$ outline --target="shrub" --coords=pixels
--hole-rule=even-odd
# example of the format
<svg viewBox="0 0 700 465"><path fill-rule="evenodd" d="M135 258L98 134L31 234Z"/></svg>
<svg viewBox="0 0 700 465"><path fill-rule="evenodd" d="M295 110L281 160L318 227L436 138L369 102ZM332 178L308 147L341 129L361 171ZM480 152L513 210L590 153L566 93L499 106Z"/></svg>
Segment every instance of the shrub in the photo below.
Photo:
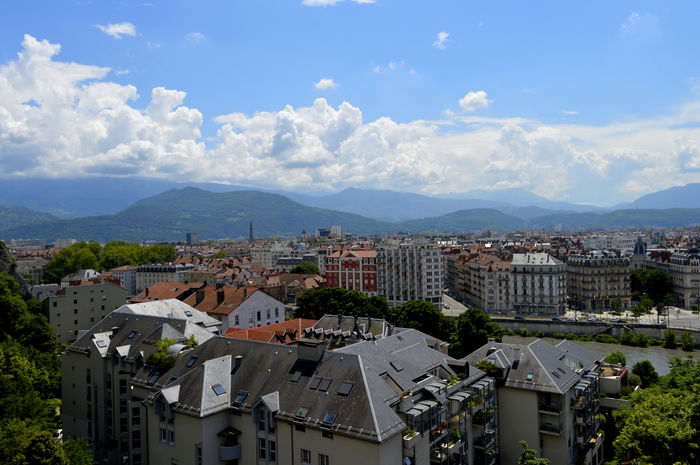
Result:
<svg viewBox="0 0 700 465"><path fill-rule="evenodd" d="M520 331L520 336L523 337L527 337L532 336L532 333L525 328L521 328Z"/></svg>
<svg viewBox="0 0 700 465"><path fill-rule="evenodd" d="M595 336L595 341L601 343L618 344L620 343L617 339L610 335L606 334L599 334Z"/></svg>
<svg viewBox="0 0 700 465"><path fill-rule="evenodd" d="M553 338L558 339L565 339L565 334L561 332L558 332L553 334Z"/></svg>
<svg viewBox="0 0 700 465"><path fill-rule="evenodd" d="M633 365L633 374L637 375L641 380L641 384L642 388L646 388L658 381L658 375L652 363L648 360L643 360Z"/></svg>
<svg viewBox="0 0 700 465"><path fill-rule="evenodd" d="M545 337L545 335L543 331L541 330L539 331L535 334L537 338L541 338Z"/></svg>
<svg viewBox="0 0 700 465"><path fill-rule="evenodd" d="M626 357L624 353L620 351L614 351L604 358L607 363L622 365L620 366L626 366Z"/></svg>
<svg viewBox="0 0 700 465"><path fill-rule="evenodd" d="M509 330L504 333L504 334L508 336L515 336L516 334L513 330Z"/></svg>
<svg viewBox="0 0 700 465"><path fill-rule="evenodd" d="M688 332L684 332L681 336L681 346L684 351L693 351L694 345L694 337L692 333Z"/></svg>
<svg viewBox="0 0 700 465"><path fill-rule="evenodd" d="M622 335L620 339L620 343L624 345L635 346L636 344L636 337L634 332L630 331L625 331L623 335Z"/></svg>
<svg viewBox="0 0 700 465"><path fill-rule="evenodd" d="M648 342L650 346L657 346L661 344L661 343L662 342L655 338L650 338Z"/></svg>
<svg viewBox="0 0 700 465"><path fill-rule="evenodd" d="M581 341L591 341L595 340L590 336L585 334L583 335L578 336L578 340Z"/></svg>
<svg viewBox="0 0 700 465"><path fill-rule="evenodd" d="M631 386L637 386L641 385L641 378L636 374L630 372L629 374L628 372L628 384Z"/></svg>
<svg viewBox="0 0 700 465"><path fill-rule="evenodd" d="M568 333L565 335L565 339L570 340L577 340L578 338L578 336L576 334L572 333Z"/></svg>
<svg viewBox="0 0 700 465"><path fill-rule="evenodd" d="M674 331L670 329L666 329L664 332L664 337L665 337L663 345L664 348L673 349L677 347L676 335Z"/></svg>
<svg viewBox="0 0 700 465"><path fill-rule="evenodd" d="M635 345L639 347L647 347L648 345L648 337L643 333L637 333L635 337Z"/></svg>

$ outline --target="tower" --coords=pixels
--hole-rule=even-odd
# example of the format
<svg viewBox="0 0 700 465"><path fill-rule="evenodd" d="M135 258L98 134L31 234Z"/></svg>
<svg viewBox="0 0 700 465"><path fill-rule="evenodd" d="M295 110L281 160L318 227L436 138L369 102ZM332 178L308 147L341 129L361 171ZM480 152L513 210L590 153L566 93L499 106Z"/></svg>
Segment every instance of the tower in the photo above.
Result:
<svg viewBox="0 0 700 465"><path fill-rule="evenodd" d="M254 241L253 231L253 227L252 220L250 222L249 242L250 243L252 244Z"/></svg>

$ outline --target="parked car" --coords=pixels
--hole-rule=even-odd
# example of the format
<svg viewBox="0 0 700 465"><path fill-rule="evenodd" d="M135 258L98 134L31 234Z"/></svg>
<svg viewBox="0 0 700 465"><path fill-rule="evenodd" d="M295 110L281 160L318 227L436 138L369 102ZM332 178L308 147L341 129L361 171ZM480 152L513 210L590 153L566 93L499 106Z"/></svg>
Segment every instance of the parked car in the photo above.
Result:
<svg viewBox="0 0 700 465"><path fill-rule="evenodd" d="M514 319L519 320L524 320L525 318L523 316L519 315L515 315L514 318Z"/></svg>
<svg viewBox="0 0 700 465"><path fill-rule="evenodd" d="M561 318L559 317L552 317L552 321L561 321Z"/></svg>

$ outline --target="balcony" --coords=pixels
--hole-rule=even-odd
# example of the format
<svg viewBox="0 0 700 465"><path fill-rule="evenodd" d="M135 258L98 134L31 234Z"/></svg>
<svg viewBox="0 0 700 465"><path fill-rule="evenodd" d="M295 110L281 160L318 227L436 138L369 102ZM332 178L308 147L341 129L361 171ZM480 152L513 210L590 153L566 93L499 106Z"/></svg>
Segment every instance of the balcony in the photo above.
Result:
<svg viewBox="0 0 700 465"><path fill-rule="evenodd" d="M555 436L560 436L562 431L562 427L560 423L558 424L554 424L550 422L540 423L539 432L542 434L554 435Z"/></svg>
<svg viewBox="0 0 700 465"><path fill-rule="evenodd" d="M241 444L231 446L219 446L219 460L226 461L237 460L241 458Z"/></svg>
<svg viewBox="0 0 700 465"><path fill-rule="evenodd" d="M558 415L561 411L561 407L559 404L553 403L540 403L538 407L538 411L541 413L545 413Z"/></svg>

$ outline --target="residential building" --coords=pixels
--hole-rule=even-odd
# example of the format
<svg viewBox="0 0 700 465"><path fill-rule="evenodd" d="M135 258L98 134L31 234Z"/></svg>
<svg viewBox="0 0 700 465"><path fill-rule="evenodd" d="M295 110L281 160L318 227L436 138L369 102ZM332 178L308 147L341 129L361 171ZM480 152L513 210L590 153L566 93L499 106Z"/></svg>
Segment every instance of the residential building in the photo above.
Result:
<svg viewBox="0 0 700 465"><path fill-rule="evenodd" d="M42 305L56 334L57 342L61 344L69 343L77 339L79 331L89 329L115 309L126 303L126 290L111 282L70 286L63 288L54 295L44 299Z"/></svg>
<svg viewBox="0 0 700 465"><path fill-rule="evenodd" d="M426 241L417 240L404 242L391 240L380 244L377 248L378 282L377 290L379 296L385 298L391 307L399 305L415 299L421 299L432 303L437 307L441 307L444 282L444 271L443 256L439 247Z"/></svg>
<svg viewBox="0 0 700 465"><path fill-rule="evenodd" d="M546 315L560 315L566 312L566 265L562 262L545 253L527 253L523 254L515 253L510 266L510 295L513 311L519 314Z"/></svg>
<svg viewBox="0 0 700 465"><path fill-rule="evenodd" d="M46 298L50 296L54 296L61 290L58 284L53 283L51 284L44 284L36 285L32 286L32 298L40 302L42 302Z"/></svg>
<svg viewBox="0 0 700 465"><path fill-rule="evenodd" d="M633 249L635 246L637 238L635 235L627 234L595 234L586 236L583 241L583 246L585 250L615 250L620 251Z"/></svg>
<svg viewBox="0 0 700 465"><path fill-rule="evenodd" d="M43 282L43 278L44 268L49 261L41 257L29 257L25 258L16 258L16 269L19 274L23 276L30 275L33 283L38 284Z"/></svg>
<svg viewBox="0 0 700 465"><path fill-rule="evenodd" d="M57 248L61 249L62 248L66 248L77 242L76 239L68 238L57 238L55 241L54 247Z"/></svg>
<svg viewBox="0 0 700 465"><path fill-rule="evenodd" d="M327 287L338 287L350 290L357 290L369 296L375 296L378 294L377 285L377 252L374 250L347 250L343 251L338 251L326 257L326 281Z"/></svg>
<svg viewBox="0 0 700 465"><path fill-rule="evenodd" d="M294 255L294 249L291 247L283 245L279 243L261 243L253 246L250 250L250 255L253 259L261 264L265 268L271 268L275 267L279 258L284 257L289 257Z"/></svg>
<svg viewBox="0 0 700 465"><path fill-rule="evenodd" d="M167 264L156 264L140 265L136 271L136 292L140 292L149 287L157 283L165 281L170 282L186 282L188 271L195 269L193 264L175 264L169 263Z"/></svg>
<svg viewBox="0 0 700 465"><path fill-rule="evenodd" d="M588 312L607 311L611 310L611 304L615 298L620 299L621 311L629 311L631 298L630 277L630 262L628 258L620 257L613 253L598 252L590 255L569 255L566 262L567 288L570 305L578 310Z"/></svg>
<svg viewBox="0 0 700 465"><path fill-rule="evenodd" d="M298 318L271 324L264 326L247 329L237 328L229 328L225 333L226 337L278 344L294 344L303 336L305 328L311 328L316 322L316 320Z"/></svg>
<svg viewBox="0 0 700 465"><path fill-rule="evenodd" d="M199 242L198 235L198 233L194 232L189 232L187 233L186 234L186 245L190 246L195 245Z"/></svg>
<svg viewBox="0 0 700 465"><path fill-rule="evenodd" d="M700 305L700 254L698 249L690 249L687 251L673 253L670 258L670 265L668 273L673 286L673 293L676 305L683 307L688 308L692 305Z"/></svg>
<svg viewBox="0 0 700 465"><path fill-rule="evenodd" d="M524 345L489 342L465 358L472 365L485 360L495 365L498 403L498 419L500 443L500 461L504 464L516 464L522 451L519 441L524 440L543 457L548 458L552 464L576 464L597 465L602 463L602 437L598 434L599 424L599 374L600 356L569 341L563 341L555 347L541 340L536 340L530 344Z"/></svg>
<svg viewBox="0 0 700 465"><path fill-rule="evenodd" d="M84 281L90 281L98 277L99 273L92 269L82 269L74 273L63 278L60 283L61 289Z"/></svg>
<svg viewBox="0 0 700 465"><path fill-rule="evenodd" d="M484 254L458 264L458 268L461 272L461 279L457 278L462 286L459 295L471 305L488 313L506 313L511 311L510 286L510 262L504 261L496 256L488 254Z"/></svg>
<svg viewBox="0 0 700 465"><path fill-rule="evenodd" d="M497 429L487 430L473 421L478 412L487 410L492 417L496 414L494 381L482 373L423 345L425 335L415 330L408 330L375 342L362 342L333 351L326 350L322 343L302 340L286 347L252 341L214 337L178 358L173 368L162 374L146 366L131 378L133 396L143 400L146 411L139 419L147 428L146 440L142 435L139 443L149 451L139 457L142 464L176 463L180 464L221 463L236 460L240 463L371 464L399 463L426 464L430 463L493 464L497 462Z"/></svg>
<svg viewBox="0 0 700 465"><path fill-rule="evenodd" d="M147 362L148 356L156 351L156 343L164 337L176 342L168 349L174 356L186 349L185 344L192 335L200 344L205 342L218 331L218 322L176 300L170 300L122 306L85 332L61 354L62 407L61 414L64 437L87 438L100 463L140 465L148 462L148 444L146 411L140 398L131 390L131 379Z"/></svg>
<svg viewBox="0 0 700 465"><path fill-rule="evenodd" d="M120 267L111 270L113 278L119 280L120 286L126 290L128 296L132 296L136 294L136 272L137 268L128 264Z"/></svg>

